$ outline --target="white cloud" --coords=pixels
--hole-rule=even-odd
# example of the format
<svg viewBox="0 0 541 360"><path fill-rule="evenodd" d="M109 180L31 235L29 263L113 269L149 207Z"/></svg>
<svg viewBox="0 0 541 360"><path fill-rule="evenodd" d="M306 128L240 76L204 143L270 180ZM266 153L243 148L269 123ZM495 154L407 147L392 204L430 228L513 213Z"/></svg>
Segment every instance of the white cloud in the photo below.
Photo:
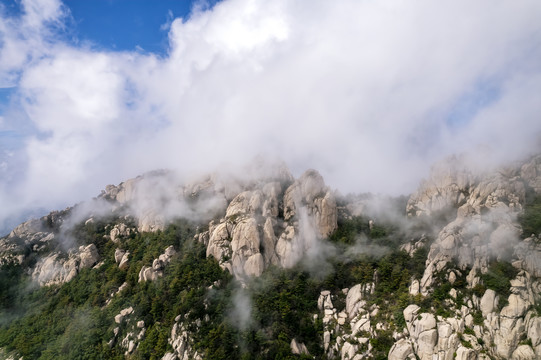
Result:
<svg viewBox="0 0 541 360"><path fill-rule="evenodd" d="M18 187L1 190L15 195L0 194L7 201L0 219L18 206L60 207L96 194L105 184L118 182L149 169L171 167L189 171L209 169L224 161L239 163L263 152L281 157L298 173L309 167L317 168L332 186L348 191L410 192L433 160L486 143L494 149L494 158L511 158L528 151L538 144L541 82L541 4L535 0L516 2L419 1L414 4L397 1L361 2L356 0L318 1L286 1L226 0L209 9L202 7L194 9L190 18L172 20L169 31L170 49L165 57L137 52L104 52L55 40L50 26L61 27L67 11L58 1L24 1L25 15L17 19L4 16L0 26L0 82L17 86L18 105L37 132L28 138L22 151L25 155ZM485 83L490 83L498 95L476 109L469 119L449 125L454 106Z"/></svg>
<svg viewBox="0 0 541 360"><path fill-rule="evenodd" d="M66 18L68 13L60 0L22 0L21 5L23 13L19 18L7 17L4 6L0 5L0 38L0 87L8 87L16 85L19 74L30 64L49 54L49 45L54 41L53 37L56 29L63 26L62 20Z"/></svg>

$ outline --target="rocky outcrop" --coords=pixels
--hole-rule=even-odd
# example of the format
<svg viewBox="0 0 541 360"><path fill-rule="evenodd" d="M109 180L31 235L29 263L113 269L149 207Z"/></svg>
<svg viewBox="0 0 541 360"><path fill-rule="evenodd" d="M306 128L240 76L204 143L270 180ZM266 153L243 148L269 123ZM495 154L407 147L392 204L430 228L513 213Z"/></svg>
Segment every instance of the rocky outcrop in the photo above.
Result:
<svg viewBox="0 0 541 360"><path fill-rule="evenodd" d="M193 346L191 336L183 322L185 316L179 315L175 318L175 322L171 331L170 337L168 341L172 348L173 348L173 352L169 352L165 354L162 358L162 360L203 360L202 356L196 351L193 350ZM198 326L200 325L200 320Z"/></svg>
<svg viewBox="0 0 541 360"><path fill-rule="evenodd" d="M322 326L321 339L325 358L358 359L374 357L379 339L385 339L388 359L541 359L541 317L539 311L541 296L541 243L536 233L523 240L517 219L528 197L541 192L541 157L507 168L481 173L464 164L461 158L456 157L435 167L431 176L408 201L406 210L410 219L424 218L434 229L399 247L411 256L416 256L420 249L429 248L424 275L410 278L409 293L400 293L398 299L374 298L379 274L377 270L369 283L359 284L341 290L321 291L317 300L318 309L313 321ZM221 267L228 270L245 286L250 287L249 278L260 276L268 266L294 267L300 261L318 267L318 252L325 248L324 240L336 229L338 213L350 215L347 204L338 210L333 192L326 186L320 174L311 169L295 180L288 170L269 174L248 176L243 179L213 175L182 185L170 172L156 172L106 188L101 198L111 205L114 220L101 234L115 244L114 263L120 270L127 270L130 264L129 240L135 232L161 230L172 219L180 215L195 219L205 219L204 231L198 231L194 238L206 245L206 255L217 259ZM46 250L68 233L59 230L58 222L41 219L22 223L0 242L0 265L7 262L26 263L25 253L43 254L31 271L32 277L41 285L60 284L71 280L82 268L93 268L100 259L96 246L91 244L67 252ZM126 356L137 356L136 351L146 332L144 321L135 317L140 311L135 304L122 310L111 321L114 335L108 345L121 347ZM175 320L169 338L170 350L162 359L201 359L192 340L207 319L190 320L189 314L181 314ZM494 290L482 282L493 261L509 261L517 271L509 283L509 291ZM157 280L176 252L171 245L159 257L140 269L139 282ZM136 284L128 284L130 277L119 287L109 288L104 306L117 306L123 298L114 296L123 291L126 296ZM287 340L292 353L310 356L307 348L295 334ZM97 216L78 224L87 227L101 226ZM442 282L451 289L444 294L433 292ZM360 202L352 208L359 214L368 212ZM370 230L379 225L378 220L365 219Z"/></svg>
<svg viewBox="0 0 541 360"><path fill-rule="evenodd" d="M390 351L388 356L388 360L405 360L403 359L414 360L415 358L413 347L411 341L404 339L400 339L399 341L395 342Z"/></svg>
<svg viewBox="0 0 541 360"><path fill-rule="evenodd" d="M138 282L149 281L153 281L164 275L163 274L163 270L165 266L169 263L171 259L176 253L173 246L169 246L158 258L153 260L152 266L143 266L139 273ZM123 257L126 255L124 253Z"/></svg>
<svg viewBox="0 0 541 360"><path fill-rule="evenodd" d="M0 357L1 359L10 360L23 360L23 357L18 355L16 352L6 353L6 351L4 349L0 348Z"/></svg>
<svg viewBox="0 0 541 360"><path fill-rule="evenodd" d="M308 216L314 219L318 235L324 237L328 236L336 229L337 223L337 219L336 202L334 196L325 185L324 181L320 174L314 170L308 170L286 190L284 197L284 218L286 221L303 216L297 216L301 211L301 209L305 209Z"/></svg>
<svg viewBox="0 0 541 360"><path fill-rule="evenodd" d="M314 170L308 170L296 181L282 164L268 166L264 163L256 163L241 177L214 174L183 184L174 173L166 171L156 171L126 181L116 186L110 184L95 201L100 207L100 213L110 213L123 220L106 229L106 238L119 245L139 231L151 231L162 230L171 219L181 216L201 220L207 217L215 218L218 213L226 214L220 220L210 222L208 231L197 234L197 239L207 244L207 256L215 256L223 268L227 269L239 279L260 275L267 266L274 265L292 267L303 257L319 251L319 241L329 236L337 227L337 208L333 192L326 186L321 175ZM28 221L16 227L8 237L0 239L0 262L23 262L25 249L31 244L35 252L45 248L59 233L48 229L57 229L62 216L58 216L54 220L44 219ZM67 259L60 250L57 254L48 254L40 263L35 276L47 283L58 283L72 278L80 266L87 267L94 255ZM140 270L140 281L158 278L163 264L156 262ZM115 260L120 269L127 269L129 253L116 253ZM86 214L85 226L91 226L97 221L93 214ZM77 216L81 218L85 206L81 206Z"/></svg>
<svg viewBox="0 0 541 360"><path fill-rule="evenodd" d="M537 194L541 194L541 155L535 156L527 162L523 164L520 168L520 177L526 181L527 185L533 189Z"/></svg>
<svg viewBox="0 0 541 360"><path fill-rule="evenodd" d="M130 253L129 251L125 251L121 249L116 249L114 255L115 261L118 265L119 269L123 270L127 269L128 265L129 257Z"/></svg>
<svg viewBox="0 0 541 360"><path fill-rule="evenodd" d="M445 213L464 204L468 195L471 191L476 178L464 163L464 160L459 157L453 156L445 161L435 164L432 168L431 174L428 180L424 181L419 188L410 198L407 204L406 213L410 216L429 216L441 213Z"/></svg>
<svg viewBox="0 0 541 360"><path fill-rule="evenodd" d="M385 329L386 325L383 323L375 323L373 321L379 310L378 306L374 305L368 306L365 298L374 292L374 283L368 284L358 284L349 289L343 289L341 293L333 294L329 291L322 291L318 299L318 308L322 315L323 331L323 344L325 353L328 358L353 359L363 359L370 355L372 348L369 339L378 337L378 331ZM340 311L333 305L333 300L341 302L345 300L345 306L344 310Z"/></svg>
<svg viewBox="0 0 541 360"><path fill-rule="evenodd" d="M142 320L138 320L134 318L134 307L129 307L121 310L114 318L114 322L116 326L113 331L113 338L108 341L109 348L118 344L124 351L124 355L128 356L136 350L140 342L144 339L146 332L145 322Z"/></svg>
<svg viewBox="0 0 541 360"><path fill-rule="evenodd" d="M94 267L100 259L97 248L93 243L87 246L82 246L75 252L70 253L67 258L62 253L58 252L52 253L39 260L32 272L32 276L33 280L38 282L42 286L46 286L56 284L60 284L71 281L78 273L81 269Z"/></svg>
<svg viewBox="0 0 541 360"><path fill-rule="evenodd" d="M132 233L136 232L134 231L136 230L129 227L125 224L123 223L119 223L114 226L111 230L109 234L109 238L112 242L117 243L122 239L129 237Z"/></svg>
<svg viewBox="0 0 541 360"><path fill-rule="evenodd" d="M447 280L453 285L459 275L464 273L469 289L483 287L482 280L479 275L489 272L489 264L494 261L509 261L519 270L517 277L509 282L510 294L503 299L493 289L487 289L480 298L474 295L462 299L463 305L455 304L459 291L452 289L446 303L447 308L457 316L445 318L427 313L419 313L420 309L417 305L410 305L404 311L407 328L407 337L397 340L390 353L389 358L405 359L414 355L421 359L484 359L541 358L537 332L540 317L531 308L541 300L539 285L541 247L536 236L520 240L521 229L517 221L517 215L521 213L528 191L540 192L538 180L540 157L533 158L528 162L480 174L471 170L456 157L437 166L431 176L408 201L407 212L410 217L438 216L442 227L431 245L426 262L426 269L421 279L412 279L410 294L430 295L443 270Z"/></svg>
<svg viewBox="0 0 541 360"><path fill-rule="evenodd" d="M444 206L438 206L438 210L445 209L449 215L455 217L439 233L436 240L431 246L427 261L427 268L421 281L421 293L426 295L433 283L433 274L442 270L449 261L456 261L460 269L472 268L469 280L472 287L475 280L474 274L478 271L485 273L490 260L510 260L517 246L522 250L523 265L531 270L537 266L538 260L527 255L524 250L525 244L521 244L519 237L521 230L516 219L522 208L525 198L525 180L519 177L520 169L516 168L476 177L469 171L462 169L459 175L452 171L444 176L435 175L431 177L439 180L437 187L430 190L424 185L419 192L411 197L408 206L410 214L422 215L430 213L426 205L440 199L441 192L449 193L457 187L457 179L461 179L459 188L462 195L451 201L446 201ZM426 210L412 212L413 208ZM425 194L420 198L419 193ZM448 190L443 191L442 187Z"/></svg>
<svg viewBox="0 0 541 360"><path fill-rule="evenodd" d="M294 354L300 355L301 354L309 355L308 349L304 343L299 343L295 338L293 339L292 339L290 344L291 352Z"/></svg>
<svg viewBox="0 0 541 360"><path fill-rule="evenodd" d="M62 220L57 212L53 212L47 216L40 219L35 219L24 222L11 231L9 235L0 239L0 265L10 263L23 264L27 250L37 253L45 251L49 248L50 244L55 240L55 235L52 230L44 225L48 218L53 218L60 223Z"/></svg>
<svg viewBox="0 0 541 360"><path fill-rule="evenodd" d="M449 329L442 323L438 328L437 325L435 315L428 313L419 313L420 308L416 305L409 305L404 311L404 318L406 322L406 326L414 353L422 360L432 359L432 355L437 352L436 346L438 345L438 336L441 331L445 337Z"/></svg>
<svg viewBox="0 0 541 360"><path fill-rule="evenodd" d="M396 359L405 359L410 358L414 355L420 359L488 359L484 352L488 353L494 358L502 359L521 358L539 358L539 353L533 344L538 340L536 331L540 319L534 312L528 312L528 301L523 298L517 286L513 289L519 293L508 296L509 304L498 312L497 304L498 298L492 290L487 290L481 300L467 301L468 305L456 310L457 316L446 318L428 313L420 313L420 307L416 305L410 305L403 312L407 330L407 337L398 340L394 345L389 354L389 358ZM471 314L477 311L482 311L484 320L484 325L476 325ZM519 338L530 340L533 347L528 345L529 350L520 344ZM526 328L536 329L527 335ZM452 309L454 304L449 304Z"/></svg>
<svg viewBox="0 0 541 360"><path fill-rule="evenodd" d="M214 256L220 263L223 268L227 269L239 279L251 276L259 276L265 268L271 265L279 265L290 268L312 249L316 249L320 239L327 237L336 229L337 223L336 201L332 192L326 187L322 178L315 170L309 170L291 184L291 174L282 172L279 178L263 179L237 194L231 201L226 209L225 216L219 223L211 222L207 233L199 235L203 239L208 239L207 256Z"/></svg>
<svg viewBox="0 0 541 360"><path fill-rule="evenodd" d="M529 237L517 244L514 248L514 253L516 260L512 263L515 267L526 270L530 274L535 277L541 277L541 243L538 237Z"/></svg>

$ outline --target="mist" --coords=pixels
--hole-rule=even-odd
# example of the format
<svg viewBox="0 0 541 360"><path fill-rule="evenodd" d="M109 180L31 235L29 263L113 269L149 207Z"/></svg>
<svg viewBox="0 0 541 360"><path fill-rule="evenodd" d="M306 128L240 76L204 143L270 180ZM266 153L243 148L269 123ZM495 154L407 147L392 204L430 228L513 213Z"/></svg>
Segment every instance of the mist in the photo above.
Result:
<svg viewBox="0 0 541 360"><path fill-rule="evenodd" d="M406 194L413 192L434 162L448 155L485 148L492 162L510 161L539 149L541 127L539 93L541 89L541 4L534 0L515 2L420 1L413 4L392 1L384 2L279 0L268 2L245 0L224 0L211 7L195 6L189 18L174 18L168 26L169 47L165 56L142 51L108 51L65 35L74 27L68 6L59 1L23 0L20 14L10 14L0 7L0 86L11 90L10 99L0 111L0 229L5 229L41 209L60 209L95 196L108 184L115 184L154 169L171 169L185 175L246 163L256 154L282 159L296 177L309 167L319 170L328 185L344 193L363 192Z"/></svg>

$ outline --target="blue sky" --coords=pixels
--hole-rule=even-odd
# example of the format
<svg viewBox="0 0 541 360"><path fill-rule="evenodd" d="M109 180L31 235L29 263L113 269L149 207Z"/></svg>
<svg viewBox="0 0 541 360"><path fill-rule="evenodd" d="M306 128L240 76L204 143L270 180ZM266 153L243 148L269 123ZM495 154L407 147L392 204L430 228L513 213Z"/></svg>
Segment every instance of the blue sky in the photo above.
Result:
<svg viewBox="0 0 541 360"><path fill-rule="evenodd" d="M73 32L79 41L90 41L110 50L124 50L131 51L139 47L145 51L157 53L166 53L168 46L167 34L169 30L167 24L177 17L187 18L190 12L194 2L189 0L161 0L157 1L141 0L94 0L90 1L68 0L64 2L69 8L73 18L74 26ZM211 7L213 3L207 1L207 6Z"/></svg>
<svg viewBox="0 0 541 360"><path fill-rule="evenodd" d="M89 41L104 48L114 50L133 50L138 46L146 50L159 53L167 50L167 23L178 17L187 18L195 2L210 9L217 1L215 0L203 1L185 0L161 0L157 1L145 0L93 0L89 1L73 0L65 0L64 4L69 8L70 18L65 25L68 34L76 41ZM23 9L19 0L1 0L6 12L13 16L21 15Z"/></svg>
<svg viewBox="0 0 541 360"><path fill-rule="evenodd" d="M88 44L99 49L114 51L145 51L165 55L168 49L168 32L171 21L178 17L187 19L194 5L209 9L218 1L214 0L204 1L184 0L162 0L158 1L140 0L94 0L90 1L72 0L66 0L63 4L69 9L65 21L57 32L58 36L74 44ZM14 0L2 0L0 2L6 14L11 17L17 17L23 15L23 8L20 1ZM5 111L5 107L15 89L10 87L6 88L0 87L0 115Z"/></svg>
<svg viewBox="0 0 541 360"><path fill-rule="evenodd" d="M211 171L221 166L245 163L257 155L282 158L296 175L308 168L317 168L331 186L345 193L370 191L397 194L413 192L421 178L426 176L432 163L448 155L465 152L475 153L479 147L491 149L487 165L518 158L539 149L541 128L541 1L506 2L453 0L419 0L412 4L400 1L316 0L225 0L217 2L118 0L0 0L0 231L29 216L47 210L60 209L98 194L107 184L119 182L156 168L170 168L188 174Z"/></svg>

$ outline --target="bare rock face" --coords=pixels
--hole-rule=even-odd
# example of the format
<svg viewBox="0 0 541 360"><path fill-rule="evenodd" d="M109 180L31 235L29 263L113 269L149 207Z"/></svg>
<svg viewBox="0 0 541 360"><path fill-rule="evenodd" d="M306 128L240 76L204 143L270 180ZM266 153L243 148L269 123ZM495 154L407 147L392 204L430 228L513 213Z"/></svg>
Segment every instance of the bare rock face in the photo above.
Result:
<svg viewBox="0 0 541 360"><path fill-rule="evenodd" d="M40 286L46 286L56 284L60 284L71 281L76 276L80 269L86 268L90 268L96 264L100 258L96 247L93 243L89 245L79 247L78 251L70 254L67 258L58 253L52 253L39 260L32 272L32 278L39 283Z"/></svg>
<svg viewBox="0 0 541 360"><path fill-rule="evenodd" d="M175 323L173 327L171 332L171 336L169 342L173 348L174 352L172 353L166 353L161 360L172 359L184 360L193 359L197 360L203 358L197 352L192 349L192 342L191 337L189 333L186 329L183 323Z"/></svg>
<svg viewBox="0 0 541 360"><path fill-rule="evenodd" d="M125 253L124 253L118 265L120 270L124 270L128 268L128 264L130 252L128 251Z"/></svg>
<svg viewBox="0 0 541 360"><path fill-rule="evenodd" d="M27 238L38 233L42 231L43 229L42 221L37 219L33 219L23 223L19 225L14 229L11 232L8 237L11 238L17 237L18 238Z"/></svg>
<svg viewBox="0 0 541 360"><path fill-rule="evenodd" d="M391 349L388 356L388 360L402 360L411 358L415 358L413 354L414 354L411 342L405 339L401 339L395 343Z"/></svg>
<svg viewBox="0 0 541 360"><path fill-rule="evenodd" d="M417 192L413 194L407 204L406 211L408 215L413 216L432 215L438 212L444 212L454 207L458 207L465 203L466 197L470 192L475 179L473 175L463 164L460 158L452 157L445 161L434 165L432 169L430 178L421 185Z"/></svg>
<svg viewBox="0 0 541 360"><path fill-rule="evenodd" d="M374 291L374 283L368 283L366 284L358 284L349 289L342 289L342 293L333 295L330 291L325 290L321 292L318 301L318 308L322 314L323 332L323 342L326 358L357 359L370 358L370 349L369 342L370 338L377 337L376 330L380 330L385 329L385 324L379 323L372 326L371 321L377 315L379 308L375 305L368 307L365 298ZM342 302L346 297L346 307L343 311L339 311L332 303L340 297Z"/></svg>
<svg viewBox="0 0 541 360"><path fill-rule="evenodd" d="M39 219L33 219L25 222L19 225L11 231L9 235L0 239L0 266L4 264L11 263L22 264L26 257L26 250L29 249L33 252L39 252L46 251L49 246L55 239L55 234L51 228L53 226L59 226L64 219L60 213L55 211Z"/></svg>
<svg viewBox="0 0 541 360"><path fill-rule="evenodd" d="M519 345L515 350L512 355L511 359L514 360L533 360L537 358L536 355L531 347L527 345Z"/></svg>
<svg viewBox="0 0 541 360"><path fill-rule="evenodd" d="M118 224L116 224L110 232L109 237L112 242L117 243L120 239L128 237L133 231L134 233L134 229L129 228L126 224L122 223Z"/></svg>
<svg viewBox="0 0 541 360"><path fill-rule="evenodd" d="M439 210L445 209L447 216L454 219L441 230L436 240L431 246L427 262L427 268L421 282L421 294L426 295L432 285L433 273L441 271L447 262L456 259L460 268L465 269L469 267L477 271L486 272L490 259L509 260L519 242L520 228L516 221L517 216L522 209L525 197L525 191L524 180L518 176L519 171L510 169L477 177L467 170L462 170L461 174L453 175L452 168L446 176L433 175L434 178L444 178L448 181L455 181L447 189L459 187L461 195L452 201L445 202L446 206L438 206ZM421 192L426 196L419 198L418 193L411 197L408 203L408 209L418 209L414 212L410 211L410 215L421 215L430 213L426 204L432 203L435 198L440 199L441 188L428 189L423 186ZM525 254L524 259L526 264L536 266L538 262ZM474 286L475 277L470 277L470 286Z"/></svg>
<svg viewBox="0 0 541 360"><path fill-rule="evenodd" d="M222 266L232 272L236 277L241 278L245 276L259 276L266 266L277 259L274 253L275 239L273 222L278 214L278 196L282 190L279 182L270 182L263 185L262 189L246 190L241 192L233 198L226 211L226 217L218 224L210 223L209 228L209 239L207 249L207 256L211 255L220 261Z"/></svg>
<svg viewBox="0 0 541 360"><path fill-rule="evenodd" d="M305 208L308 215L314 218L319 235L323 237L329 236L336 228L337 218L336 202L334 197L330 191L325 185L324 180L318 172L314 170L308 170L292 185L286 191L284 198L284 218L286 221L295 217L298 212L298 208Z"/></svg>
<svg viewBox="0 0 541 360"><path fill-rule="evenodd" d="M277 164L260 161L241 169L242 176L235 176L227 173L211 174L187 181L171 171L158 171L150 172L136 178L125 181L117 186L108 185L99 197L115 204L115 208L127 208L137 221L137 230L141 232L163 230L169 221L177 217L204 219L211 219L220 214L227 208L226 218L257 213L265 216L278 217L278 196L282 191L281 184L292 182L292 176L282 163ZM123 229L119 228L110 235L113 242L117 237L117 233L122 233ZM261 186L261 179L266 179L266 186Z"/></svg>
<svg viewBox="0 0 541 360"><path fill-rule="evenodd" d="M99 260L99 256L98 251L95 245L93 244L88 245L88 246L80 248L79 256L80 260L79 266L81 269L84 268L89 268L96 264Z"/></svg>
<svg viewBox="0 0 541 360"><path fill-rule="evenodd" d="M119 207L128 208L137 222L137 231L153 231L163 229L170 218L176 214L200 219L210 214L209 219L225 210L225 215L220 221L210 221L208 230L197 235L197 239L207 244L207 256L214 256L224 269L228 270L239 279L249 276L259 276L267 266L276 265L291 267L310 251L316 251L318 242L332 233L337 228L337 209L334 195L325 184L321 175L314 170L307 171L296 181L283 164L271 164L257 161L245 169L242 177L213 174L182 186L174 174L165 171L153 172L124 182L117 186L108 185L101 196ZM117 224L110 232L109 237L114 242L129 235L134 229L130 229L124 224ZM152 271L145 267L141 273L144 278L154 278Z"/></svg>
<svg viewBox="0 0 541 360"><path fill-rule="evenodd" d="M304 343L299 343L295 338L291 340L290 347L293 354L299 354L297 355L304 354L309 355L309 353Z"/></svg>
<svg viewBox="0 0 541 360"><path fill-rule="evenodd" d="M327 237L337 228L337 213L336 202L333 194L325 185L322 176L314 170L308 170L286 190L283 202L283 209L284 219L288 224L280 236L276 245L276 252L280 259L280 264L284 267L291 267L312 249L317 248L319 239Z"/></svg>
<svg viewBox="0 0 541 360"><path fill-rule="evenodd" d="M360 303L363 297L362 284L358 284L349 289L346 298L346 311L351 319L356 316L362 303Z"/></svg>
<svg viewBox="0 0 541 360"><path fill-rule="evenodd" d="M497 308L498 300L498 296L497 296L495 291L491 289L487 289L481 299L480 305L480 309L482 312L483 316L487 317L490 314Z"/></svg>
<svg viewBox="0 0 541 360"><path fill-rule="evenodd" d="M520 171L520 175L527 183L531 187L532 187L537 194L541 194L541 154L533 158L528 162L521 166Z"/></svg>
<svg viewBox="0 0 541 360"><path fill-rule="evenodd" d="M455 307L450 318L436 317L430 314L420 314L418 305L409 305L404 312L408 333L406 337L397 341L389 354L390 358L407 358L409 342L414 355L421 359L532 359L541 357L540 319L532 307L541 300L539 277L541 273L541 246L536 236L521 240L521 229L516 219L524 207L527 190L540 194L541 157L537 156L527 162L483 173L473 171L456 158L436 166L432 175L408 201L407 210L409 216L437 216L442 225L428 253L425 271L421 279L412 279L410 293L415 294L419 291L422 296L429 295L433 289L435 280L440 272L446 271L448 280L452 285L457 279L457 274L466 274L467 287L471 289L483 284L480 275L489 271L489 264L494 261L508 261L520 272L509 284L510 294L505 300L493 290L487 289L480 298L473 294L461 308ZM450 296L456 299L457 291L451 288ZM447 269L448 263L453 264L454 270ZM453 300L448 300L448 305L453 306Z"/></svg>
<svg viewBox="0 0 541 360"><path fill-rule="evenodd" d="M527 271L530 275L537 277L541 277L541 244L537 238L529 237L515 246L514 249L514 253L518 260L519 261L515 262L516 266Z"/></svg>
<svg viewBox="0 0 541 360"><path fill-rule="evenodd" d="M150 232L164 229L167 224L171 219L181 216L188 217L192 216L200 218L211 218L216 209L223 209L225 205L224 189L218 179L210 177L202 179L194 183L183 184L179 178L173 172L165 171L154 171L124 182L116 186L109 184L100 196L114 203L116 208L125 208L135 217L137 224L137 230L141 232ZM114 242L118 236L128 236L129 232L121 224L112 230L110 236Z"/></svg>
<svg viewBox="0 0 541 360"><path fill-rule="evenodd" d="M169 263L171 259L176 253L173 246L169 246L158 258L153 260L152 266L143 266L140 271L139 274L138 282L149 281L153 281L164 275L163 274L163 270L165 266Z"/></svg>
<svg viewBox="0 0 541 360"><path fill-rule="evenodd" d="M318 241L329 235L336 229L337 223L336 202L332 193L325 185L321 176L315 170L309 170L293 183L290 173L282 172L278 178L261 179L250 184L233 197L226 210L225 217L218 224L210 222L208 233L201 236L205 240L208 236L207 256L213 255L220 263L222 267L229 270L239 279L249 276L259 276L267 266L272 264L291 267L312 249L316 247Z"/></svg>
<svg viewBox="0 0 541 360"><path fill-rule="evenodd" d="M118 265L122 259L122 258L126 252L124 250L120 249L116 249L114 255L115 261Z"/></svg>

